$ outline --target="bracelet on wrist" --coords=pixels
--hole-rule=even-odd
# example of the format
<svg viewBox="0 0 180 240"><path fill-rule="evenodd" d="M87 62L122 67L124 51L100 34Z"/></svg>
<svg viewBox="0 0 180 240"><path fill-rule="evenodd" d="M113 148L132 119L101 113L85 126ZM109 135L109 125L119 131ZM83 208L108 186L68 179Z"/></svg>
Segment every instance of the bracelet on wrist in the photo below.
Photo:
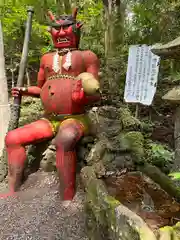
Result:
<svg viewBox="0 0 180 240"><path fill-rule="evenodd" d="M26 87L22 87L21 90L22 93L28 92L28 88Z"/></svg>

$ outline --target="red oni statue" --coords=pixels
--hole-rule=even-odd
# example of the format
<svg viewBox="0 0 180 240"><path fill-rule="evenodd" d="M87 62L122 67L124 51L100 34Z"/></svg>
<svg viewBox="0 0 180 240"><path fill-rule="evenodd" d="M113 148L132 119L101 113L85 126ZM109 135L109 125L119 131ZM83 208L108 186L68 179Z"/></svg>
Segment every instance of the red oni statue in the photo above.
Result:
<svg viewBox="0 0 180 240"><path fill-rule="evenodd" d="M57 20L54 15L50 12L47 12L52 24L49 28L56 51L47 53L41 57L40 66L37 82L37 86L33 86L26 88L12 88L12 95L14 97L20 95L25 96L40 97L44 108L44 118L24 126L8 132L5 139L8 157L8 166L9 192L6 196L12 195L17 191L20 186L26 158L25 146L43 140L54 138L54 143L56 147L56 165L60 180L60 188L62 200L72 200L75 194L76 155L75 146L81 137L89 133L90 127L90 122L88 118L85 114L85 106L94 102L100 100L100 95L97 90L99 89L98 73L99 71L99 61L96 55L89 50L81 51L78 48L80 37L80 31L82 24L76 20L77 10L76 8L70 16L61 16Z"/></svg>

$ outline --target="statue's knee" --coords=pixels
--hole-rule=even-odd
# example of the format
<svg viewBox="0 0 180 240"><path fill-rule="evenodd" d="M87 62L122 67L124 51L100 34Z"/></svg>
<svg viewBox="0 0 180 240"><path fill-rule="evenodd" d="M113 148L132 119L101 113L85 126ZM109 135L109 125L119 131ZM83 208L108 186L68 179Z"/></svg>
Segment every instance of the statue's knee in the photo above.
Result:
<svg viewBox="0 0 180 240"><path fill-rule="evenodd" d="M5 139L5 143L6 147L13 146L18 144L18 140L19 138L17 134L13 131L9 131L6 136Z"/></svg>
<svg viewBox="0 0 180 240"><path fill-rule="evenodd" d="M77 131L73 129L74 130L70 129L65 129L67 130L61 130L56 137L54 142L57 149L58 148L63 148L65 152L66 151L71 151L74 147L77 141L78 133Z"/></svg>

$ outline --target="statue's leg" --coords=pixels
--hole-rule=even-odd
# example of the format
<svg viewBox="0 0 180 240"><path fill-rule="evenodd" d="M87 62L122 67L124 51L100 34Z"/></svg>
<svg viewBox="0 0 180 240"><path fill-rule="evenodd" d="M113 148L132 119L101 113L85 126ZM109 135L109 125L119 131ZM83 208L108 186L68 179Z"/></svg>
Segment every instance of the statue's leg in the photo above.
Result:
<svg viewBox="0 0 180 240"><path fill-rule="evenodd" d="M35 122L16 129L9 132L7 134L5 138L5 142L8 158L8 175L9 189L11 193L16 192L21 183L22 175L24 168L24 164L26 159L26 155L25 146L29 144L33 143L39 140L44 140L53 137L53 132L52 128L50 124L47 120L42 119Z"/></svg>
<svg viewBox="0 0 180 240"><path fill-rule="evenodd" d="M81 122L74 119L70 119L63 121L63 122L60 126L54 142L56 146L56 165L58 172L60 180L60 190L61 196L64 201L68 200L72 200L75 194L76 169L76 157L75 146L79 139L84 135L84 130L85 132L84 126Z"/></svg>

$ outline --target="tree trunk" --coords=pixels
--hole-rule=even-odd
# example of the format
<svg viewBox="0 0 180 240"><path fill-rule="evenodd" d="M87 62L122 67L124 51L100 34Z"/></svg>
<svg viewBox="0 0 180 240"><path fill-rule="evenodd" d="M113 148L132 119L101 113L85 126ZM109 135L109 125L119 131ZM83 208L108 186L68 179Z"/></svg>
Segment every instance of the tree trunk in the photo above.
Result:
<svg viewBox="0 0 180 240"><path fill-rule="evenodd" d="M121 2L120 0L116 1L110 0L103 0L105 12L106 29L105 32L105 57L108 58L112 56L116 53L116 47L123 42L124 24L125 7L124 6Z"/></svg>
<svg viewBox="0 0 180 240"><path fill-rule="evenodd" d="M64 5L64 9L66 14L70 14L71 12L71 1L69 0L65 0L63 1Z"/></svg>
<svg viewBox="0 0 180 240"><path fill-rule="evenodd" d="M0 156L2 155L2 151L4 147L4 138L7 131L10 118L10 110L8 102L8 91L6 75L5 70L5 65L4 52L3 37L1 19L0 21L0 94L1 92L0 97Z"/></svg>
<svg viewBox="0 0 180 240"><path fill-rule="evenodd" d="M115 0L103 0L104 5L105 27L106 25L104 38L105 52L105 56L107 71L106 69L107 75L107 80L109 87L110 90L113 94L113 91L117 91L118 87L118 84L116 84L116 80L112 77L113 74L113 70L114 66L119 67L116 62L116 58L119 58L120 54L121 53L117 51L117 47L119 47L119 45L123 43L124 27L124 22L125 8L121 1L119 0L113 1ZM119 79L118 77L118 81L119 83Z"/></svg>

